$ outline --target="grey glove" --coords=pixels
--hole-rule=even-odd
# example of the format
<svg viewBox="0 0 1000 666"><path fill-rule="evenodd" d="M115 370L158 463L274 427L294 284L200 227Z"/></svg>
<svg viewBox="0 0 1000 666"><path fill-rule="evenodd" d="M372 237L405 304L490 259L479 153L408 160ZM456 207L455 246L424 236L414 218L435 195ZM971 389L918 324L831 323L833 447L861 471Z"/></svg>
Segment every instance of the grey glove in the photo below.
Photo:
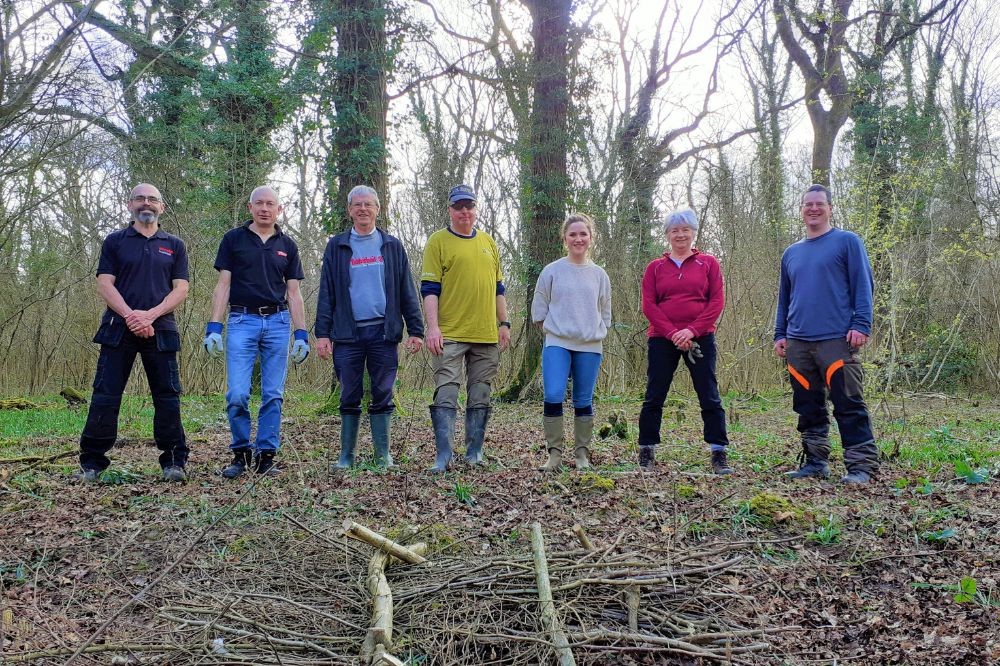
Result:
<svg viewBox="0 0 1000 666"><path fill-rule="evenodd" d="M308 343L308 332L303 329L297 329L294 333L294 341L291 349L290 358L297 366L305 360L309 354L310 350Z"/></svg>
<svg viewBox="0 0 1000 666"><path fill-rule="evenodd" d="M691 340L690 344L691 346L687 353L689 361L693 364L697 363L697 359L703 358L703 352L702 352L699 344L695 341Z"/></svg>
<svg viewBox="0 0 1000 666"><path fill-rule="evenodd" d="M221 322L209 322L206 327L206 333L204 341L204 347L211 358L217 358L224 353L224 345L222 336L223 326Z"/></svg>

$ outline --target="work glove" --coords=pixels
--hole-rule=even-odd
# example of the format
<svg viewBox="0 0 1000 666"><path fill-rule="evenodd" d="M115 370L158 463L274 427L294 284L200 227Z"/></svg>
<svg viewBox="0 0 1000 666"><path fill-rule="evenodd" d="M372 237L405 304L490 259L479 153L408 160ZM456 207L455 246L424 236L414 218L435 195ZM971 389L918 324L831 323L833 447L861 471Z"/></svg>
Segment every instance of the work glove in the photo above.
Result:
<svg viewBox="0 0 1000 666"><path fill-rule="evenodd" d="M690 362L694 365L697 361L697 359L703 358L703 352L701 351L699 343L691 339L690 348L687 353Z"/></svg>
<svg viewBox="0 0 1000 666"><path fill-rule="evenodd" d="M293 334L294 340L291 351L290 358L296 365L300 364L309 356L310 348L308 342L308 332L303 329L296 329Z"/></svg>
<svg viewBox="0 0 1000 666"><path fill-rule="evenodd" d="M206 332L204 340L204 348L211 358L217 358L224 353L224 347L222 335L224 325L220 322L209 322L206 327Z"/></svg>

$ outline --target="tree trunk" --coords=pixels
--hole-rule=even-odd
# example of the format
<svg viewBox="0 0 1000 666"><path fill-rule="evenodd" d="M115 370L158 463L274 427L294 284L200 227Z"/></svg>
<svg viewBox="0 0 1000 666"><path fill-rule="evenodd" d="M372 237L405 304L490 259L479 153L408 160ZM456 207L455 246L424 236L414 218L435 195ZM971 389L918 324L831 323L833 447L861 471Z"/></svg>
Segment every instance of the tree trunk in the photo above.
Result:
<svg viewBox="0 0 1000 666"><path fill-rule="evenodd" d="M501 399L518 400L538 372L543 344L542 330L531 324L530 311L535 285L543 267L561 255L561 225L564 217L568 186L567 171L568 131L568 38L572 0L524 0L532 15L533 55L533 97L527 148L527 176L523 186L521 215L525 249L523 276L526 292L523 324L525 331L525 349L520 366L511 384L501 395Z"/></svg>
<svg viewBox="0 0 1000 666"><path fill-rule="evenodd" d="M378 192L383 212L388 210L386 113L388 106L386 78L392 56L387 51L385 0L325 0L321 5L326 5L337 38L337 55L332 61L333 84L331 93L335 114L329 118L332 130L331 145L326 164L326 184L329 200L333 205L327 225L330 232L341 231L347 224L346 210L347 196L352 188L358 185L368 185Z"/></svg>

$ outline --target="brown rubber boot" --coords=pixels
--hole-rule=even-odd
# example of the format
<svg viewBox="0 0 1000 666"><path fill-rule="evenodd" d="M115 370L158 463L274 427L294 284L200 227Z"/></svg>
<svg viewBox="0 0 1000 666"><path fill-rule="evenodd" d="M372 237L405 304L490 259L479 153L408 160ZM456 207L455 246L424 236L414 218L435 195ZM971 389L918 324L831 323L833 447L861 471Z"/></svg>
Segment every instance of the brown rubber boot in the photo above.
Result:
<svg viewBox="0 0 1000 666"><path fill-rule="evenodd" d="M562 455L564 439L563 418L560 414L560 416L544 416L543 420L546 443L549 457L547 462L539 468L540 471L549 472L558 472L562 463Z"/></svg>
<svg viewBox="0 0 1000 666"><path fill-rule="evenodd" d="M589 415L576 416L574 419L574 431L576 466L578 470L588 469L591 468L590 454L591 455L590 447L593 431L593 422L594 418L592 414Z"/></svg>

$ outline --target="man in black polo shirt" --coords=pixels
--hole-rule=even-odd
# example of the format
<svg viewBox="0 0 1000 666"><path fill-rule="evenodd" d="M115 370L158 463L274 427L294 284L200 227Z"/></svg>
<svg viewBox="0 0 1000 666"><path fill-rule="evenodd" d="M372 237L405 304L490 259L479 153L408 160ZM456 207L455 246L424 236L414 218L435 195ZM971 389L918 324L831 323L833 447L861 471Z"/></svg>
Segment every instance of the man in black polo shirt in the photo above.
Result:
<svg viewBox="0 0 1000 666"><path fill-rule="evenodd" d="M282 210L276 191L268 187L258 187L252 192L248 206L253 219L223 235L215 263L220 278L213 293L211 320L206 327L205 349L213 358L225 351L227 375L227 413L231 429L233 462L221 472L225 478L237 478L255 461L256 472L263 474L278 474L273 458L280 447L280 423L287 366L290 322L295 327L291 358L297 365L306 359L309 352L303 300L299 283L304 277L296 243L275 223ZM252 370L259 357L261 370L261 396L256 443L250 444L251 418L249 407ZM223 347L221 321L229 305L227 346Z"/></svg>
<svg viewBox="0 0 1000 666"><path fill-rule="evenodd" d="M160 451L159 461L166 481L184 481L188 450L180 416L180 381L176 356L180 341L172 311L183 302L188 292L188 260L184 242L159 228L159 218L165 207L159 191L151 184L139 184L132 190L127 205L132 220L130 226L112 233L104 240L97 270L97 291L107 306L94 341L101 346L93 387L92 401L80 442L80 471L75 478L87 482L97 481L100 473L111 464L106 455L116 441L121 398L137 354L141 357L154 403L154 439Z"/></svg>

